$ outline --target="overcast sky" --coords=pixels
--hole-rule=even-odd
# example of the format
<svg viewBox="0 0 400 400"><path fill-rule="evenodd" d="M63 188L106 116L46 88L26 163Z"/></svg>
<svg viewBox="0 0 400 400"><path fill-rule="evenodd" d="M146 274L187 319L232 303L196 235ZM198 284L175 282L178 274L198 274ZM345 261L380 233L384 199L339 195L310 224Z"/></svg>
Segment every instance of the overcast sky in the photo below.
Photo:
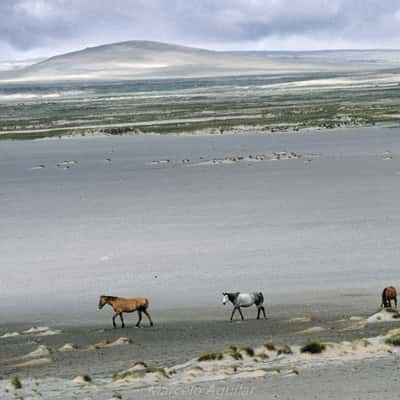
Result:
<svg viewBox="0 0 400 400"><path fill-rule="evenodd" d="M215 49L311 50L341 48L400 48L400 0L0 0L0 59L19 59L53 55L100 44L137 39L155 40Z"/></svg>

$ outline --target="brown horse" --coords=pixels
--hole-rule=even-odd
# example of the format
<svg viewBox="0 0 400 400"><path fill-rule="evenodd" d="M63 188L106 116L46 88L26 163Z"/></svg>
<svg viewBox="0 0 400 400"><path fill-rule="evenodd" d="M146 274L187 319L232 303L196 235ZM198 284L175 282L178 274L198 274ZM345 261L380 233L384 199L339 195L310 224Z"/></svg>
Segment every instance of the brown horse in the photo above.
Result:
<svg viewBox="0 0 400 400"><path fill-rule="evenodd" d="M139 327L142 319L142 312L146 315L149 320L151 326L153 326L153 323L149 314L147 310L149 303L147 298L126 298L101 295L99 301L98 308L101 309L108 303L113 309L115 313L112 318L114 328L116 328L115 318L119 316L122 324L121 328L125 327L123 316L123 312L130 313L137 311L138 313L138 321L135 327Z"/></svg>
<svg viewBox="0 0 400 400"><path fill-rule="evenodd" d="M392 286L384 288L384 289L382 293L382 308L391 307L391 300L394 300L395 307L397 308L397 292L395 288L396 287L394 287Z"/></svg>

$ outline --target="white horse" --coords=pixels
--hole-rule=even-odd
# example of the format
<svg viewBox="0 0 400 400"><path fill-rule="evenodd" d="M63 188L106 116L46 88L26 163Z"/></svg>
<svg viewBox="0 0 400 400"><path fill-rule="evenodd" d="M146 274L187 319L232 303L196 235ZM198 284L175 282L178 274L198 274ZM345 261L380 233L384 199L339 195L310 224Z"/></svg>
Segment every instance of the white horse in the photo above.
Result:
<svg viewBox="0 0 400 400"><path fill-rule="evenodd" d="M231 316L230 320L232 321L236 310L238 310L241 316L242 320L244 320L243 313L242 315L241 307L249 307L253 305L256 305L258 311L257 314L257 319L261 318L260 317L260 312L262 311L265 319L267 319L265 309L263 305L264 299L264 295L260 292L246 293L234 292L236 293L230 292L223 292L223 296L222 303L224 306L229 300L234 306Z"/></svg>

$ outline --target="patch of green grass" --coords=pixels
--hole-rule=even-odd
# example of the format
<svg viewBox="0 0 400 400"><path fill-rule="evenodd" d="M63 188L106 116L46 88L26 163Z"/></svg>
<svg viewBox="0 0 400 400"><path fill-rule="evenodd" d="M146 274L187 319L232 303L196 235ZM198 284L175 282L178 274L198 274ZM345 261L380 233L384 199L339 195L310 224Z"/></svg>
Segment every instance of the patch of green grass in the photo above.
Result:
<svg viewBox="0 0 400 400"><path fill-rule="evenodd" d="M255 352L253 348L249 347L244 347L240 349L242 350L240 351L243 351L246 355L250 357L254 357L255 356Z"/></svg>
<svg viewBox="0 0 400 400"><path fill-rule="evenodd" d="M230 346L229 350L228 351L229 356L236 360L240 360L244 358L243 357L241 353L239 352L237 347L235 346Z"/></svg>
<svg viewBox="0 0 400 400"><path fill-rule="evenodd" d="M12 384L13 388L17 390L22 388L22 383L19 377L18 376L14 376L11 381L11 386Z"/></svg>
<svg viewBox="0 0 400 400"><path fill-rule="evenodd" d="M276 349L275 345L272 343L267 342L267 343L264 344L264 346L267 350L271 351L275 351Z"/></svg>
<svg viewBox="0 0 400 400"><path fill-rule="evenodd" d="M303 353L318 354L323 352L326 348L327 347L323 344L317 341L313 341L306 344L302 347L301 348L301 352Z"/></svg>
<svg viewBox="0 0 400 400"><path fill-rule="evenodd" d="M297 369L293 369L292 372L293 374L298 375L299 375L299 371Z"/></svg>
<svg viewBox="0 0 400 400"><path fill-rule="evenodd" d="M224 357L223 353L219 352L211 352L213 353L208 353L201 356L198 359L199 362L211 361L222 360Z"/></svg>
<svg viewBox="0 0 400 400"><path fill-rule="evenodd" d="M88 383L92 382L92 378L88 375L86 374L82 376L83 381Z"/></svg>
<svg viewBox="0 0 400 400"><path fill-rule="evenodd" d="M396 336L394 336L386 339L385 342L387 344L394 346L400 346L400 335Z"/></svg>
<svg viewBox="0 0 400 400"><path fill-rule="evenodd" d="M136 366L143 366L144 368L148 368L148 366L144 361L140 360L138 361L136 361L133 366L135 367Z"/></svg>
<svg viewBox="0 0 400 400"><path fill-rule="evenodd" d="M163 377L168 379L170 378L168 374L164 368L148 367L146 369L146 373L158 373L163 376Z"/></svg>

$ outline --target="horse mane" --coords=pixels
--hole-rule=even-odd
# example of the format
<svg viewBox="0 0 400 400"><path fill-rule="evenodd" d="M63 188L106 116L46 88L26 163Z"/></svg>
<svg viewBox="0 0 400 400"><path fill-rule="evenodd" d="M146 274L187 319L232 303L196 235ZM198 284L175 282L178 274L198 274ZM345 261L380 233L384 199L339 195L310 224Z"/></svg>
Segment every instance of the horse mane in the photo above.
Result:
<svg viewBox="0 0 400 400"><path fill-rule="evenodd" d="M237 298L240 293L241 292L224 292L224 295L228 296L228 298L232 303Z"/></svg>
<svg viewBox="0 0 400 400"><path fill-rule="evenodd" d="M119 297L113 296L102 295L101 297L105 298L107 301L113 301L117 299Z"/></svg>

